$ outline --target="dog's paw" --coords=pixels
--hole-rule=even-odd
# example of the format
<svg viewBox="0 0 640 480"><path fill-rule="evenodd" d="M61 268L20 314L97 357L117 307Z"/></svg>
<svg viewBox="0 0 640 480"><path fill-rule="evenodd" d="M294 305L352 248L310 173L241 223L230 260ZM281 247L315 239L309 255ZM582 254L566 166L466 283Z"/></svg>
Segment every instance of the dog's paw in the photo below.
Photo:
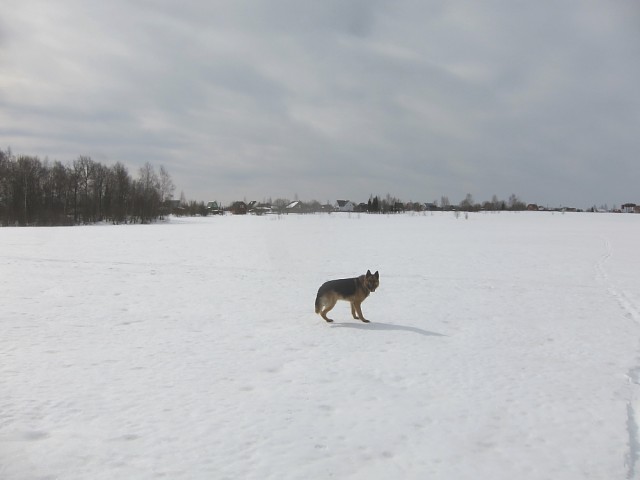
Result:
<svg viewBox="0 0 640 480"><path fill-rule="evenodd" d="M363 319L360 320L365 323L370 323L370 321L363 318Z"/></svg>

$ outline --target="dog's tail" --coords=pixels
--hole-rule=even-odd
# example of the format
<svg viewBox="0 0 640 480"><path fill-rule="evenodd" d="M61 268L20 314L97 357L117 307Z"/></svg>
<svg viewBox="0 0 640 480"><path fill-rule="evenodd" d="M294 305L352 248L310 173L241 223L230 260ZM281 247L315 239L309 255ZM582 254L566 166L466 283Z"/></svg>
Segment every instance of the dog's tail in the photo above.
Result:
<svg viewBox="0 0 640 480"><path fill-rule="evenodd" d="M319 293L316 297L315 304L315 313L318 314L321 312L322 305L320 296Z"/></svg>

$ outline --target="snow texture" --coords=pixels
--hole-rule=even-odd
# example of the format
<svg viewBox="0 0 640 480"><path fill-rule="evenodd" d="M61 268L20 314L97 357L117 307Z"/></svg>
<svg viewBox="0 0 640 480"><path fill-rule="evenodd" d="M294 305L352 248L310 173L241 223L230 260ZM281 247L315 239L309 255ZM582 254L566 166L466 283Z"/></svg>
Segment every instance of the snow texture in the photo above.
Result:
<svg viewBox="0 0 640 480"><path fill-rule="evenodd" d="M454 215L450 213L380 216L350 214L176 219L157 225L0 229L0 478L9 480L56 479L446 479L640 479L640 248L640 215L526 213ZM363 274L368 269L380 271L380 287L362 305L371 325L352 320L348 304L341 301L331 313L336 323L329 325L313 312L316 290L325 280Z"/></svg>

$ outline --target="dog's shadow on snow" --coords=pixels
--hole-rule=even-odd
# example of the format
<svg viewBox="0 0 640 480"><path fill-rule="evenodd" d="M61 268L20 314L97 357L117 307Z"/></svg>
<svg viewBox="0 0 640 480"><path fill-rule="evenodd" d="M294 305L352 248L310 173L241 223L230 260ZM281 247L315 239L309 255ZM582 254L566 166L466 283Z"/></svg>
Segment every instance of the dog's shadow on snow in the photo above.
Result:
<svg viewBox="0 0 640 480"><path fill-rule="evenodd" d="M330 324L332 328L348 328L361 330L386 331L403 331L415 333L425 336L446 336L446 335L435 332L428 331L417 327L394 324L376 322L366 323L358 323L346 322L344 323L332 323Z"/></svg>

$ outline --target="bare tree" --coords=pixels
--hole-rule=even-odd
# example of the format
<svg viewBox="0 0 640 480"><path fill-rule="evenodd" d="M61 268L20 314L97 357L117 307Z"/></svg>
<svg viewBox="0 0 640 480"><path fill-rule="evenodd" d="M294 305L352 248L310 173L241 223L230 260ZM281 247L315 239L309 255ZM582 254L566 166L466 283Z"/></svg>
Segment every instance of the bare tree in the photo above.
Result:
<svg viewBox="0 0 640 480"><path fill-rule="evenodd" d="M130 196L132 188L129 174L126 167L122 164L118 162L110 170L108 176L108 186L110 199L109 206L111 219L115 224L126 222L128 213L130 215Z"/></svg>
<svg viewBox="0 0 640 480"><path fill-rule="evenodd" d="M175 186L169 174L163 165L161 166L159 176L160 198L161 203L162 203L173 198L173 194L175 190Z"/></svg>
<svg viewBox="0 0 640 480"><path fill-rule="evenodd" d="M153 166L147 162L139 171L139 177L135 186L136 194L137 212L142 224L158 216L160 199L160 182Z"/></svg>
<svg viewBox="0 0 640 480"><path fill-rule="evenodd" d="M512 210L525 210L526 206L525 202L521 201L515 194L512 194L509 198L508 203L509 209Z"/></svg>
<svg viewBox="0 0 640 480"><path fill-rule="evenodd" d="M94 198L93 202L94 210L94 220L102 221L104 217L104 212L105 208L104 201L106 186L106 182L108 171L102 164L96 163L94 167L93 176L93 192Z"/></svg>
<svg viewBox="0 0 640 480"><path fill-rule="evenodd" d="M16 212L15 218L19 222L24 225L36 223L41 201L40 174L43 166L37 157L33 157L21 155L16 162L16 173L14 177L14 205Z"/></svg>
<svg viewBox="0 0 640 480"><path fill-rule="evenodd" d="M77 181L77 189L80 193L81 214L83 223L91 222L95 220L94 212L93 197L92 193L95 169L95 164L91 158L87 156L80 156L73 164L74 171ZM76 203L78 199L76 194ZM77 211L76 218L77 220Z"/></svg>
<svg viewBox="0 0 640 480"><path fill-rule="evenodd" d="M473 210L474 206L474 202L473 197L470 193L468 193L465 198L465 199L461 201L459 205L460 209L465 211L469 211Z"/></svg>

